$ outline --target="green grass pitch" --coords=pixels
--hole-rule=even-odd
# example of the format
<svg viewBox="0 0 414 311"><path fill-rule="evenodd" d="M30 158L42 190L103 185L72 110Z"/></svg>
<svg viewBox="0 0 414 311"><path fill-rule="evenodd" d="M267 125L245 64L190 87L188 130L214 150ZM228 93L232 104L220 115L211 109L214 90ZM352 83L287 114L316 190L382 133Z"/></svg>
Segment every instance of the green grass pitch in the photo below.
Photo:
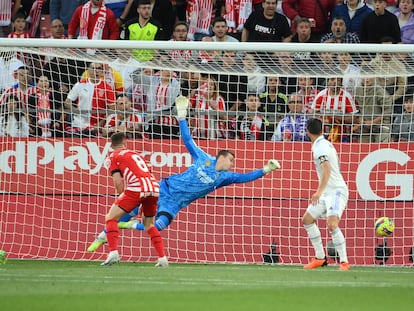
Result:
<svg viewBox="0 0 414 311"><path fill-rule="evenodd" d="M150 263L123 263L109 267L101 267L98 262L70 261L10 260L6 264L0 266L0 310L8 311L15 310L41 311L48 310L64 311L69 310L177 310L208 311L231 310L285 310L289 311L304 310L376 310L413 310L414 302L414 268L365 267L354 267L349 271L338 271L336 265L309 271L300 266L278 265L234 265L172 264L167 268L156 268Z"/></svg>

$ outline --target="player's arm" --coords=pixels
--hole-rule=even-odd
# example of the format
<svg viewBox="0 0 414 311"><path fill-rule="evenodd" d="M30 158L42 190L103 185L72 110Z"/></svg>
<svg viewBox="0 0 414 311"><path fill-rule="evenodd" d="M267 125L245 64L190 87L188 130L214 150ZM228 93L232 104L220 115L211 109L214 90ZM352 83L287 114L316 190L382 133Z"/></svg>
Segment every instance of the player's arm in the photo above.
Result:
<svg viewBox="0 0 414 311"><path fill-rule="evenodd" d="M230 173L232 174L231 181L228 183L244 183L253 181L262 177L266 175L275 170L280 168L280 164L277 160L271 159L273 160L269 160L267 164L261 169L255 170L248 173Z"/></svg>
<svg viewBox="0 0 414 311"><path fill-rule="evenodd" d="M190 133L187 122L186 118L188 110L189 102L188 98L182 96L178 96L175 101L176 108L177 112L177 117L179 121L179 126L182 139L187 149L190 153L193 158L197 159L200 152L204 153L195 143Z"/></svg>
<svg viewBox="0 0 414 311"><path fill-rule="evenodd" d="M121 194L124 190L124 181L120 172L121 171L113 171L112 173L113 183L114 181L114 186L118 194Z"/></svg>
<svg viewBox="0 0 414 311"><path fill-rule="evenodd" d="M320 161L321 170L321 174L319 184L317 191L313 194L311 200L314 205L318 203L319 199L321 196L326 187L330 177L331 171L330 163L329 162L327 156L323 155L318 158L318 161Z"/></svg>

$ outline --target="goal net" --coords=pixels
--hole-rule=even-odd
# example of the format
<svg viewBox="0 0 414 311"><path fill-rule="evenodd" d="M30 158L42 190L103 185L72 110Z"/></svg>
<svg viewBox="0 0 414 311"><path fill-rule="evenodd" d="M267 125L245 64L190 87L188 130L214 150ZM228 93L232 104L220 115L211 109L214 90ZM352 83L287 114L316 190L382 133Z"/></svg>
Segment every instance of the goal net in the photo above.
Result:
<svg viewBox="0 0 414 311"><path fill-rule="evenodd" d="M337 149L343 175L350 189L348 206L339 224L344 234L350 263L360 265L385 264L404 266L412 264L414 215L413 198L414 82L414 56L406 45L270 44L236 44L205 42L156 42L2 39L0 43L1 90L0 105L0 247L12 258L91 260L105 260L108 249L105 244L93 253L86 250L104 227L104 216L116 197L112 180L104 166L105 158L110 154L109 137L115 131L125 131L128 136L128 147L142 153L158 180L183 171L191 165L192 159L181 140L175 115L174 100L179 95L188 96L191 106L188 121L191 133L197 145L212 156L222 149L232 150L236 156L235 172L247 172L264 166L269 159L279 159L281 169L253 182L228 186L217 190L183 208L169 227L161 232L170 262L225 263L263 263L304 264L315 255L301 220L318 185L311 148L303 127L308 117L318 117L324 121L324 133ZM123 261L154 261L156 255L145 232L134 230L120 230L120 253ZM384 216L390 217L395 223L394 233L387 237L379 237L374 230L374 220ZM329 261L333 264L337 258L325 221L321 218L318 222Z"/></svg>

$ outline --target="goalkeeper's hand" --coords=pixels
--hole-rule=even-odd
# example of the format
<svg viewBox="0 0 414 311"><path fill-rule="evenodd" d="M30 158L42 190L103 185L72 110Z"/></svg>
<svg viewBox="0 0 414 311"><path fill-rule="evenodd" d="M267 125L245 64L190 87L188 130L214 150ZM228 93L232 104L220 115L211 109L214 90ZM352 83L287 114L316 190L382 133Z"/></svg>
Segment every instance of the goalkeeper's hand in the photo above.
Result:
<svg viewBox="0 0 414 311"><path fill-rule="evenodd" d="M187 97L181 95L176 98L175 102L177 113L177 117L180 119L184 119L186 118L189 104L189 101Z"/></svg>
<svg viewBox="0 0 414 311"><path fill-rule="evenodd" d="M275 170L280 168L281 167L278 161L274 159L270 160L269 160L267 164L263 167L263 171L267 174Z"/></svg>

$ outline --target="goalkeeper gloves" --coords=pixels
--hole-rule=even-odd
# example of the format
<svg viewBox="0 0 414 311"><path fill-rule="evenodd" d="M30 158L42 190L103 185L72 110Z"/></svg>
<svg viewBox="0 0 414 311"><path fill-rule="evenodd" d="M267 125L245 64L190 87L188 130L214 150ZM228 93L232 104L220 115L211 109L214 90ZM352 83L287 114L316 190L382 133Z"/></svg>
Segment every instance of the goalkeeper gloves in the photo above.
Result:
<svg viewBox="0 0 414 311"><path fill-rule="evenodd" d="M184 96L181 95L176 98L175 102L177 113L177 117L181 119L185 117L186 119L189 102L188 98Z"/></svg>
<svg viewBox="0 0 414 311"><path fill-rule="evenodd" d="M278 161L274 159L270 160L269 160L267 164L263 167L263 171L267 174L275 170L280 168L281 167Z"/></svg>

